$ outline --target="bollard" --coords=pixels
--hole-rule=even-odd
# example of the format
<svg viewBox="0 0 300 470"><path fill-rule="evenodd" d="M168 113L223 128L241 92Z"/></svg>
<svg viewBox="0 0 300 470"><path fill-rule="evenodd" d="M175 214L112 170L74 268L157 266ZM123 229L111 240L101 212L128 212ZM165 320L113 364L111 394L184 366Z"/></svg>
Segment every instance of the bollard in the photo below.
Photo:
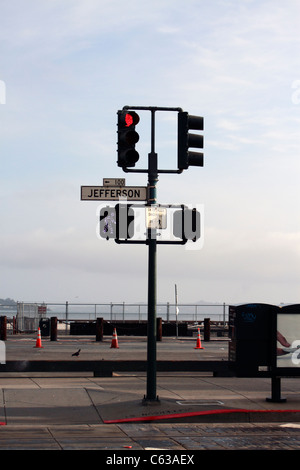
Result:
<svg viewBox="0 0 300 470"><path fill-rule="evenodd" d="M51 317L50 326L51 331L50 332L50 341L57 341L57 317Z"/></svg>
<svg viewBox="0 0 300 470"><path fill-rule="evenodd" d="M157 341L162 341L162 318L157 318Z"/></svg>
<svg viewBox="0 0 300 470"><path fill-rule="evenodd" d="M17 317L13 316L13 335L17 334L17 323L16 318Z"/></svg>
<svg viewBox="0 0 300 470"><path fill-rule="evenodd" d="M204 321L204 341L210 341L210 318L205 318Z"/></svg>
<svg viewBox="0 0 300 470"><path fill-rule="evenodd" d="M96 321L96 341L103 341L103 318L97 318Z"/></svg>
<svg viewBox="0 0 300 470"><path fill-rule="evenodd" d="M7 340L7 317L5 316L1 316L0 319L0 340L5 341Z"/></svg>

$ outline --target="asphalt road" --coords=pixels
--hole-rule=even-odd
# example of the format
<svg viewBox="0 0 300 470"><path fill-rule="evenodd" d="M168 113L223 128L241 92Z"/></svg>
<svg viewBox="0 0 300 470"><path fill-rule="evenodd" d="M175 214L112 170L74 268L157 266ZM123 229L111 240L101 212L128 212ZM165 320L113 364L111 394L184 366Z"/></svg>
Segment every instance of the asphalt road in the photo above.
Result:
<svg viewBox="0 0 300 470"><path fill-rule="evenodd" d="M104 337L103 341L96 342L95 336L69 336L59 335L56 341L50 341L49 337L41 337L42 349L35 348L36 340L36 335L10 335L6 342L6 360L70 360L74 352L81 348L79 360L147 360L147 337L121 336L117 336L118 349L111 348L112 342L112 337ZM157 342L157 360L227 360L228 356L228 341L224 339L213 340L205 343L201 339L201 346L205 349L195 349L197 342L197 338L195 337L166 337L161 341Z"/></svg>

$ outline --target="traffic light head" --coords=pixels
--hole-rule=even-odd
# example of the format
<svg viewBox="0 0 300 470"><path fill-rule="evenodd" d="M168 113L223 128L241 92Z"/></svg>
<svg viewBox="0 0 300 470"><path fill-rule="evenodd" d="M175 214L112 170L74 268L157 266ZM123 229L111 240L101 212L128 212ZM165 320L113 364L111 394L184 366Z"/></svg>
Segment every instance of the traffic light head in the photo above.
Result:
<svg viewBox="0 0 300 470"><path fill-rule="evenodd" d="M134 211L130 204L120 203L115 206L116 212L117 225L116 234L116 239L131 239L134 235Z"/></svg>
<svg viewBox="0 0 300 470"><path fill-rule="evenodd" d="M134 235L134 211L130 204L120 203L113 206L106 206L101 208L100 213L100 237L107 240L112 239L118 240L119 239L131 239Z"/></svg>
<svg viewBox="0 0 300 470"><path fill-rule="evenodd" d="M100 237L105 239L108 240L111 238L115 239L116 237L116 212L115 207L106 206L101 209L100 214Z"/></svg>
<svg viewBox="0 0 300 470"><path fill-rule="evenodd" d="M200 214L195 208L189 209L186 207L181 208L183 209L174 212L173 217L173 235L178 238L180 238L184 241L191 240L195 242L200 238L201 234L200 218Z"/></svg>
<svg viewBox="0 0 300 470"><path fill-rule="evenodd" d="M191 151L188 149L193 148L203 148L203 141L204 143L203 135L197 134L190 134L188 130L198 130L202 131L204 128L204 122L203 117L190 115L186 112L179 111L178 116L178 169L182 170L186 169L190 166L203 166L203 153Z"/></svg>
<svg viewBox="0 0 300 470"><path fill-rule="evenodd" d="M118 166L123 168L130 167L134 167L139 158L139 153L135 150L135 145L139 140L139 135L135 129L136 124L138 124L139 120L139 116L136 112L132 111L118 111L118 130L117 128L118 136L118 150L117 148L118 156Z"/></svg>

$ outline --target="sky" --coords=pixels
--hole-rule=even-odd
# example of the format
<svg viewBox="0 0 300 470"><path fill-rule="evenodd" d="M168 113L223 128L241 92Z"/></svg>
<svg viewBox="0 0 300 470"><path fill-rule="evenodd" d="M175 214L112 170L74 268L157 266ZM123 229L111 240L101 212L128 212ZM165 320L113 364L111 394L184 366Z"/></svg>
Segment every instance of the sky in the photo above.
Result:
<svg viewBox="0 0 300 470"><path fill-rule="evenodd" d="M179 303L210 302L241 303L247 302L284 303L300 303L300 158L300 4L298 0L155 0L42 0L0 0L0 264L0 297L27 302L75 302L88 303L147 302L148 274L148 248L144 245L120 245L97 237L98 201L80 201L80 187L86 185L102 185L103 178L126 178L127 186L147 186L147 173L125 173L117 165L117 111L126 106L179 107L190 114L204 117L204 167L190 167L181 174L160 174L157 189L157 203L201 205L203 230L201 247L197 250L187 245L159 245L157 251L157 302L174 302L174 288L176 284ZM156 149L160 168L176 169L177 112L156 112ZM135 168L144 168L150 148L149 112L140 112L140 138L138 149L141 156Z"/></svg>

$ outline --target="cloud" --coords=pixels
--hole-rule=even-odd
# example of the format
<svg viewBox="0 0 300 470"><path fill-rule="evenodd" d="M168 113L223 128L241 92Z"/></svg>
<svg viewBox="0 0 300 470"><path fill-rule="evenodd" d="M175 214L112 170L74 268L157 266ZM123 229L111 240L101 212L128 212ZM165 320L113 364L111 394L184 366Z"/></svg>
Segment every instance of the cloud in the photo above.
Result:
<svg viewBox="0 0 300 470"><path fill-rule="evenodd" d="M204 168L191 167L181 175L159 175L158 198L163 203L203 203L205 208L205 242L202 250L189 252L182 247L159 247L160 297L173 296L174 277L181 287L181 299L192 301L204 297L218 299L263 296L263 285L267 296L292 296L298 281L299 239L298 200L300 106L297 102L297 83L299 79L299 2L291 0L284 4L276 0L255 1L217 0L209 2L169 0L152 2L108 0L27 1L25 9L19 0L13 0L1 6L0 35L3 53L0 79L6 84L6 103L0 106L1 164L0 210L1 224L1 263L5 268L1 278L6 289L4 297L17 297L26 276L26 290L33 296L43 272L41 289L44 297L54 295L56 288L62 295L75 295L97 297L99 278L107 296L112 299L117 294L112 282L120 283L120 296L126 298L126 284L132 300L147 290L147 247L124 247L98 240L95 233L96 206L79 201L80 185L101 184L104 177L125 177L128 185L147 185L147 174L124 174L116 164L116 111L126 105L180 106L191 114L204 115ZM161 167L176 165L176 115L167 113L162 116L157 113L156 149ZM149 149L149 119L141 115L139 149L141 166L147 161ZM138 287L134 293L130 282L131 275Z"/></svg>

